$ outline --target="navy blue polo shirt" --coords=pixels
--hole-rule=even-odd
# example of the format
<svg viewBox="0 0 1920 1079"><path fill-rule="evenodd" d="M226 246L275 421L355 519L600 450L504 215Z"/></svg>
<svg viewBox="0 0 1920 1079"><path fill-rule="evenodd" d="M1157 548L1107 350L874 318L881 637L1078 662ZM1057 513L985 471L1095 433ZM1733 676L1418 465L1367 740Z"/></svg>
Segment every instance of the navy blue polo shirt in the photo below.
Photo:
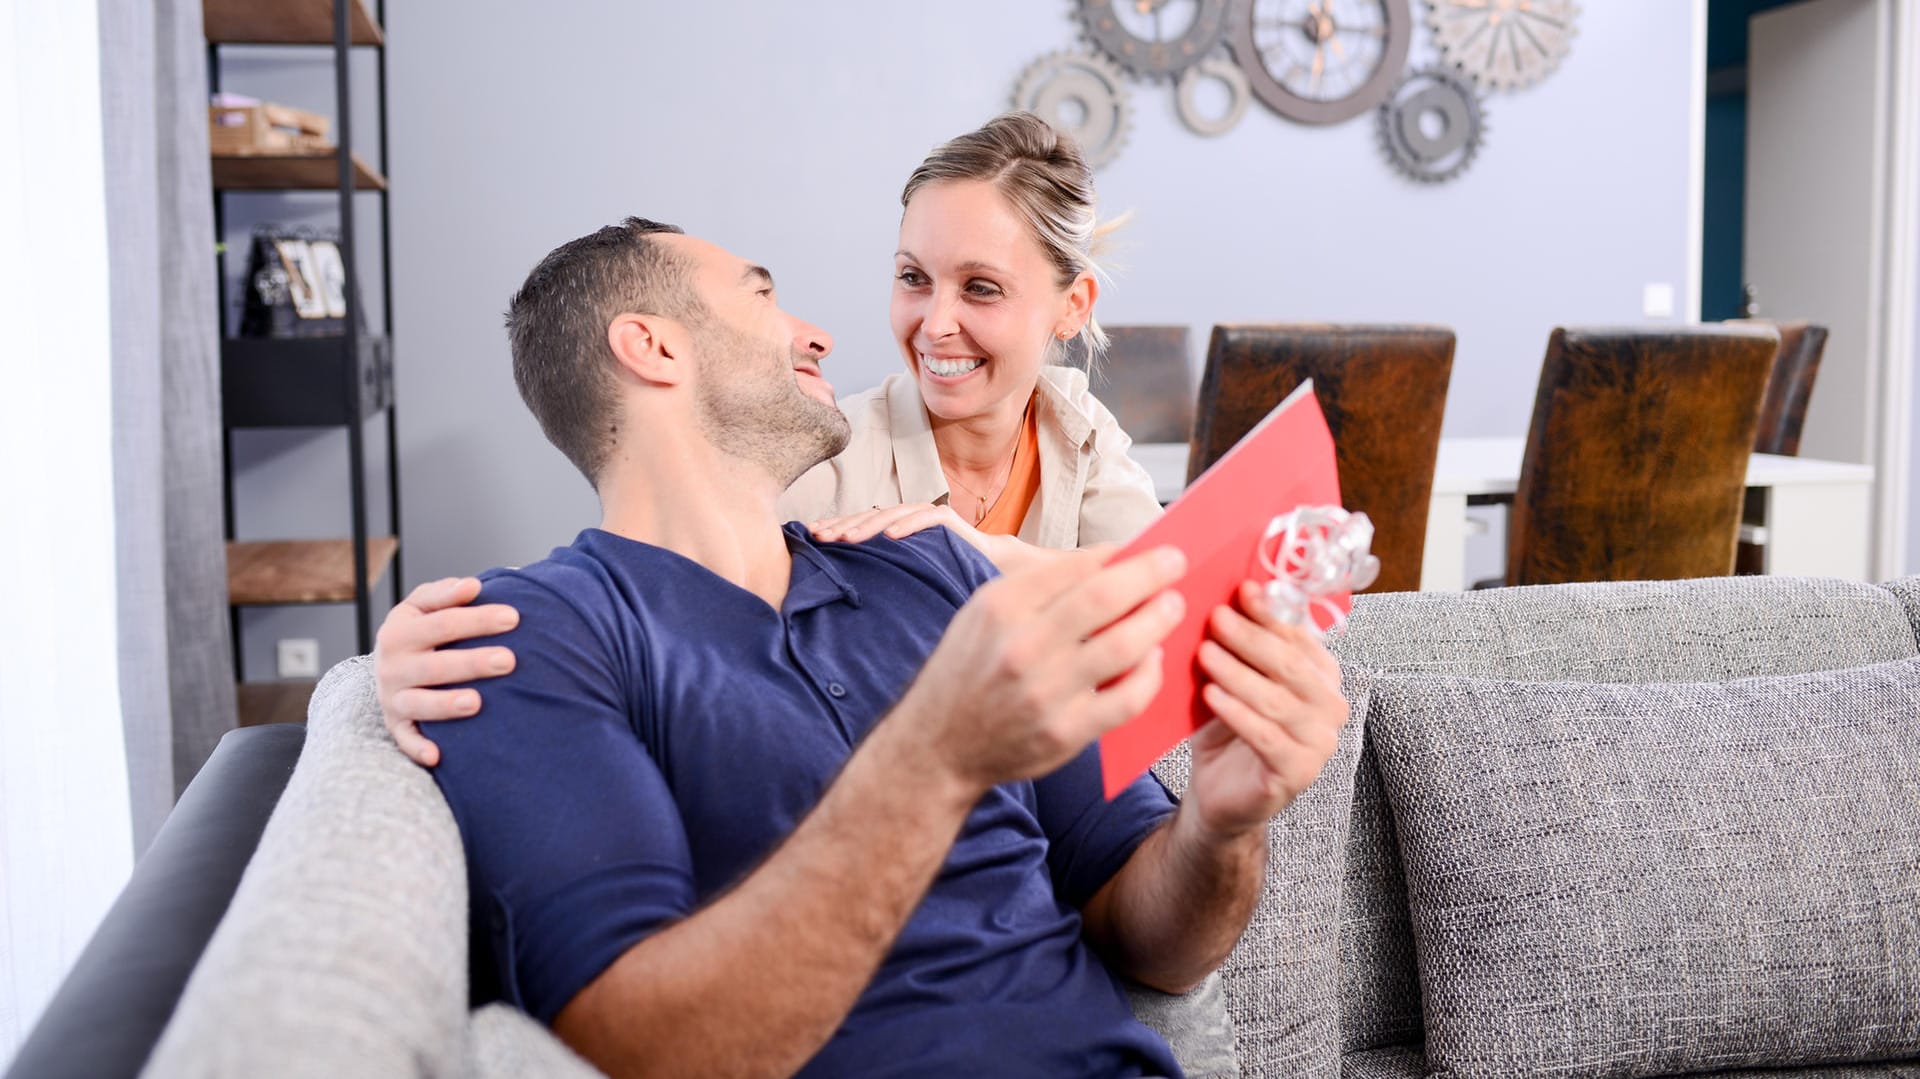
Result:
<svg viewBox="0 0 1920 1079"><path fill-rule="evenodd" d="M461 830L469 874L476 982L545 1022L635 943L691 914L764 861L815 805L860 741L902 694L959 607L993 572L992 564L944 529L859 544L817 544L800 524L787 525L792 581L780 611L681 555L592 528L536 565L485 573L480 602L510 603L522 613L516 630L484 642L511 645L519 659L512 675L479 684L485 705L475 718L433 725L444 762L433 772ZM812 1076L1120 1076L1180 1073L1164 1042L1133 1019L1121 989L1083 941L1078 911L1173 809L1165 788L1145 776L1111 802L1103 800L1096 745L1050 777L994 788L972 812L940 873L840 1030L800 1074Z"/></svg>

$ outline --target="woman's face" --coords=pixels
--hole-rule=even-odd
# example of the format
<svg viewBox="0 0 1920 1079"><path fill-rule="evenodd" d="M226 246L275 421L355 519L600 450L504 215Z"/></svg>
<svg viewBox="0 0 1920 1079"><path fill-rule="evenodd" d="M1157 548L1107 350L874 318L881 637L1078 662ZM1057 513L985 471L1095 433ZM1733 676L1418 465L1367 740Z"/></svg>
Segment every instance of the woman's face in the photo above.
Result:
<svg viewBox="0 0 1920 1079"><path fill-rule="evenodd" d="M987 181L952 181L919 188L905 209L895 261L890 324L906 365L916 379L929 412L941 420L968 420L997 415L1017 419L1033 391L1049 345L1062 333L1076 333L1088 317L1097 290L1090 273L1061 288L1056 269L1004 196Z"/></svg>

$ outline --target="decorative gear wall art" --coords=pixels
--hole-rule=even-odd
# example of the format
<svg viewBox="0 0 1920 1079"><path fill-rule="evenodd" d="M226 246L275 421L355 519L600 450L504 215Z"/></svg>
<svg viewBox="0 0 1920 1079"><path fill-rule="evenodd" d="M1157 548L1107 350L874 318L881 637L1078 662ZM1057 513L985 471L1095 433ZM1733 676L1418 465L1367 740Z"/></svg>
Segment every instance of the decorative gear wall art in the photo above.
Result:
<svg viewBox="0 0 1920 1079"><path fill-rule="evenodd" d="M1553 72L1570 50L1580 7L1572 0L1428 0L1428 26L1443 58L1481 86L1493 91L1512 91L1533 85Z"/></svg>
<svg viewBox="0 0 1920 1079"><path fill-rule="evenodd" d="M1378 109L1378 132L1389 162L1410 178L1424 183L1439 183L1453 178L1465 170L1477 152L1485 133L1484 111L1471 83L1451 68L1435 67L1417 70L1406 77Z"/></svg>
<svg viewBox="0 0 1920 1079"><path fill-rule="evenodd" d="M1028 67L1017 84L1012 97L1013 108L1033 112L1077 141L1090 168L1100 168L1113 160L1124 145L1131 127L1131 105L1123 71L1096 54L1057 52L1043 57Z"/></svg>
<svg viewBox="0 0 1920 1079"><path fill-rule="evenodd" d="M1412 38L1412 19L1407 0L1238 0L1230 17L1227 38L1231 50L1249 78L1253 94L1279 115L1302 123L1331 124L1351 119L1385 100L1405 65Z"/></svg>
<svg viewBox="0 0 1920 1079"><path fill-rule="evenodd" d="M1195 133L1207 136L1220 135L1236 126L1245 113L1251 94L1247 75L1227 57L1210 57L1188 68L1180 77L1176 85L1176 107L1183 122ZM1219 115L1209 115L1203 112L1197 99L1203 84L1211 80L1224 84L1228 95L1227 107Z"/></svg>
<svg viewBox="0 0 1920 1079"><path fill-rule="evenodd" d="M1178 75L1199 62L1223 39L1229 0L1075 0L1086 37L1109 58L1136 77L1156 79Z"/></svg>

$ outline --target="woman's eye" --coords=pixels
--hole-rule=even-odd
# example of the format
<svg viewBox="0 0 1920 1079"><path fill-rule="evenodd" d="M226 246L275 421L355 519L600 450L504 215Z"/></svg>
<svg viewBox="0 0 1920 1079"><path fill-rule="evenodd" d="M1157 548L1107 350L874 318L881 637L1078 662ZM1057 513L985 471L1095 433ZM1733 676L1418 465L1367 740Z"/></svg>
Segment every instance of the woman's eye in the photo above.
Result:
<svg viewBox="0 0 1920 1079"><path fill-rule="evenodd" d="M896 274L896 278L903 284L912 287L917 287L925 283L925 277L917 271L912 269L905 269Z"/></svg>
<svg viewBox="0 0 1920 1079"><path fill-rule="evenodd" d="M1000 290L996 287L989 283L976 281L969 283L967 289L969 294L977 297L988 298L998 295Z"/></svg>

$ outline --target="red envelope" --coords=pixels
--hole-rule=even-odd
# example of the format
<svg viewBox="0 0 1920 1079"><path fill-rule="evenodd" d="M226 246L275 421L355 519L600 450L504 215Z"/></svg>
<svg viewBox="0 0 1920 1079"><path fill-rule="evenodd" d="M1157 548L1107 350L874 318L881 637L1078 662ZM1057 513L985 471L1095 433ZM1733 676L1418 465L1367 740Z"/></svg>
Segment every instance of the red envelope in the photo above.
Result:
<svg viewBox="0 0 1920 1079"><path fill-rule="evenodd" d="M1164 641L1163 686L1146 710L1099 740L1105 792L1110 799L1174 746L1212 718L1199 693L1205 679L1195 657L1214 607L1231 603L1241 582L1270 578L1258 559L1257 549L1271 520L1300 506L1341 505L1333 440L1309 380L1294 391L1223 457L1194 481L1163 515L1115 557L1122 558L1170 543L1187 554L1189 570L1177 586L1187 599L1185 619ZM1350 607L1350 595L1329 596L1342 611Z"/></svg>

